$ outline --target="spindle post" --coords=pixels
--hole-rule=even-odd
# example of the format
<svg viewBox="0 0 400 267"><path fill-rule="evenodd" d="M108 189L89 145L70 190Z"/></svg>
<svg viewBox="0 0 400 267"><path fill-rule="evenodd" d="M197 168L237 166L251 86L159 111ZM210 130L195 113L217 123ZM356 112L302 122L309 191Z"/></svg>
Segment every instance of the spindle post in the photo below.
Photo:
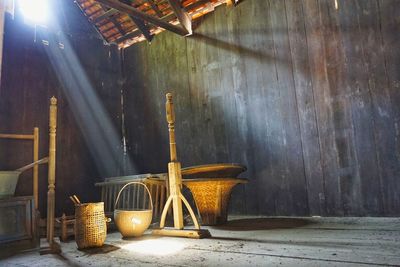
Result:
<svg viewBox="0 0 400 267"><path fill-rule="evenodd" d="M52 242L53 244L54 238L54 230L55 208L55 182L56 160L56 137L57 115L57 99L53 96L50 101L49 124L49 151L48 174L48 190L47 213L47 240L51 246Z"/></svg>
<svg viewBox="0 0 400 267"><path fill-rule="evenodd" d="M183 219L182 202L180 198L180 190L182 186L181 173L181 168L180 164L177 160L176 144L175 135L175 116L173 103L172 98L172 94L168 93L166 96L167 99L166 104L166 117L168 124L169 135L170 157L171 162L168 163L168 170L170 186L170 193L172 197L173 212L174 222L174 227L177 229L183 229L184 225L183 223Z"/></svg>
<svg viewBox="0 0 400 267"><path fill-rule="evenodd" d="M176 162L177 160L176 144L175 135L175 115L173 102L171 92L166 95L167 100L166 101L166 117L168 125L169 137L170 154L170 158L171 162Z"/></svg>
<svg viewBox="0 0 400 267"><path fill-rule="evenodd" d="M34 204L35 210L38 210L38 183L39 169L39 165L35 165L33 168L33 186ZM33 137L33 162L35 162L39 160L39 128L37 127L34 128Z"/></svg>
<svg viewBox="0 0 400 267"><path fill-rule="evenodd" d="M210 236L209 230L200 229L200 226L194 213L188 202L181 192L182 184L181 165L177 158L175 135L175 116L172 98L172 94L168 93L166 96L166 117L169 131L170 161L168 164L168 176L169 196L165 204L160 221L160 229L153 230L153 234L158 235L187 237L192 238L201 238ZM189 212L194 224L195 230L184 230L182 203L183 202ZM173 208L174 228L176 229L164 229L167 212L171 204Z"/></svg>

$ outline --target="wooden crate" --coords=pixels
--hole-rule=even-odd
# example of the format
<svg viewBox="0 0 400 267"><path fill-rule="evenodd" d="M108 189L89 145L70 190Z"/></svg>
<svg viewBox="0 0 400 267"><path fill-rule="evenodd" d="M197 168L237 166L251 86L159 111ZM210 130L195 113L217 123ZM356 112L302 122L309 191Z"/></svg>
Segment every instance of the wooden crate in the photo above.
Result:
<svg viewBox="0 0 400 267"><path fill-rule="evenodd" d="M5 199L0 199L0 244L7 243L15 241L28 240L34 241L36 237L36 221L34 205L34 196L24 196L22 197L13 197Z"/></svg>

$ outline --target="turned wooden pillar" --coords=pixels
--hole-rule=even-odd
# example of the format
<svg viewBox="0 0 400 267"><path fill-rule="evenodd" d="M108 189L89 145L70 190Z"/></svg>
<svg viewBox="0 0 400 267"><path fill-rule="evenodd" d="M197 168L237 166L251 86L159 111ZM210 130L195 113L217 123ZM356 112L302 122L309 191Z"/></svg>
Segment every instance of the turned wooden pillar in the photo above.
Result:
<svg viewBox="0 0 400 267"><path fill-rule="evenodd" d="M168 124L169 134L170 156L171 161L168 165L169 183L170 194L172 197L172 201L174 221L174 227L177 229L183 229L184 226L183 219L182 202L180 198L180 190L182 186L181 169L180 163L177 160L176 144L175 135L175 116L172 98L172 94L168 93L166 96L167 99L166 104L166 117Z"/></svg>
<svg viewBox="0 0 400 267"><path fill-rule="evenodd" d="M38 182L39 170L39 166L37 163L33 168L33 188L34 202L35 210L38 210ZM39 128L35 127L34 129L33 136L33 143L34 141L33 150L33 161L35 162L39 160Z"/></svg>
<svg viewBox="0 0 400 267"><path fill-rule="evenodd" d="M172 93L167 93L169 94L166 94L167 101L166 102L166 117L168 125L169 135L170 156L171 163L172 162L176 162L177 158L176 145L174 123L175 125L175 115L172 97Z"/></svg>
<svg viewBox="0 0 400 267"><path fill-rule="evenodd" d="M55 182L56 160L56 136L57 114L57 99L53 96L50 101L49 124L49 149L48 172L48 179L47 212L47 239L50 244L54 243L53 242L54 236L54 230L55 208Z"/></svg>

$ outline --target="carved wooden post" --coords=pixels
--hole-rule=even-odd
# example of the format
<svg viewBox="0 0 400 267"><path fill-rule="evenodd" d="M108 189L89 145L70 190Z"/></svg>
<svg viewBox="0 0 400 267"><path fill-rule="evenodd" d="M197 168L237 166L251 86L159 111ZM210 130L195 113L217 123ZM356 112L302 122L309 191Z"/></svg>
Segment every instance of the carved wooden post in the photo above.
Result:
<svg viewBox="0 0 400 267"><path fill-rule="evenodd" d="M170 154L170 158L171 162L176 162L177 160L176 144L175 137L175 131L174 127L175 117L174 108L172 98L172 94L167 92L166 97L167 98L166 105L166 117L168 124L169 136Z"/></svg>
<svg viewBox="0 0 400 267"><path fill-rule="evenodd" d="M39 166L38 164L33 167L33 188L34 202L35 210L38 210L38 174ZM39 160L39 128L35 127L34 129L33 138L34 145L33 146L33 161L35 162Z"/></svg>
<svg viewBox="0 0 400 267"><path fill-rule="evenodd" d="M49 150L48 173L48 191L47 214L47 239L50 245L53 243L54 235L54 230L55 208L55 181L56 159L56 136L57 114L57 99L53 96L50 101L49 129Z"/></svg>
<svg viewBox="0 0 400 267"><path fill-rule="evenodd" d="M169 183L170 194L172 197L173 212L174 220L174 227L177 229L183 229L184 226L183 221L182 202L180 198L180 190L182 186L181 170L181 166L177 159L176 145L174 124L175 120L175 116L172 98L172 94L168 93L166 96L167 99L166 104L166 117L168 124L169 134L170 156L171 161L168 165Z"/></svg>

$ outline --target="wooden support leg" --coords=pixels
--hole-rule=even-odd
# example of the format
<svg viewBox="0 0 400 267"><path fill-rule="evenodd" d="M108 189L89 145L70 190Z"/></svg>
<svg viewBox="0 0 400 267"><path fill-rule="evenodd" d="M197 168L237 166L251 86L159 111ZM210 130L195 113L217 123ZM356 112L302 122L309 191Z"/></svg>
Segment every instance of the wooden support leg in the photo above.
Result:
<svg viewBox="0 0 400 267"><path fill-rule="evenodd" d="M170 194L169 198L168 198L163 210L160 221L160 228L164 228L165 224L165 221L167 213L168 210L170 205L171 205L173 199L171 195Z"/></svg>
<svg viewBox="0 0 400 267"><path fill-rule="evenodd" d="M200 229L200 226L196 217L193 211L185 197L181 194L180 193L180 197L183 203L184 203L190 214L190 216L191 216L196 229Z"/></svg>

